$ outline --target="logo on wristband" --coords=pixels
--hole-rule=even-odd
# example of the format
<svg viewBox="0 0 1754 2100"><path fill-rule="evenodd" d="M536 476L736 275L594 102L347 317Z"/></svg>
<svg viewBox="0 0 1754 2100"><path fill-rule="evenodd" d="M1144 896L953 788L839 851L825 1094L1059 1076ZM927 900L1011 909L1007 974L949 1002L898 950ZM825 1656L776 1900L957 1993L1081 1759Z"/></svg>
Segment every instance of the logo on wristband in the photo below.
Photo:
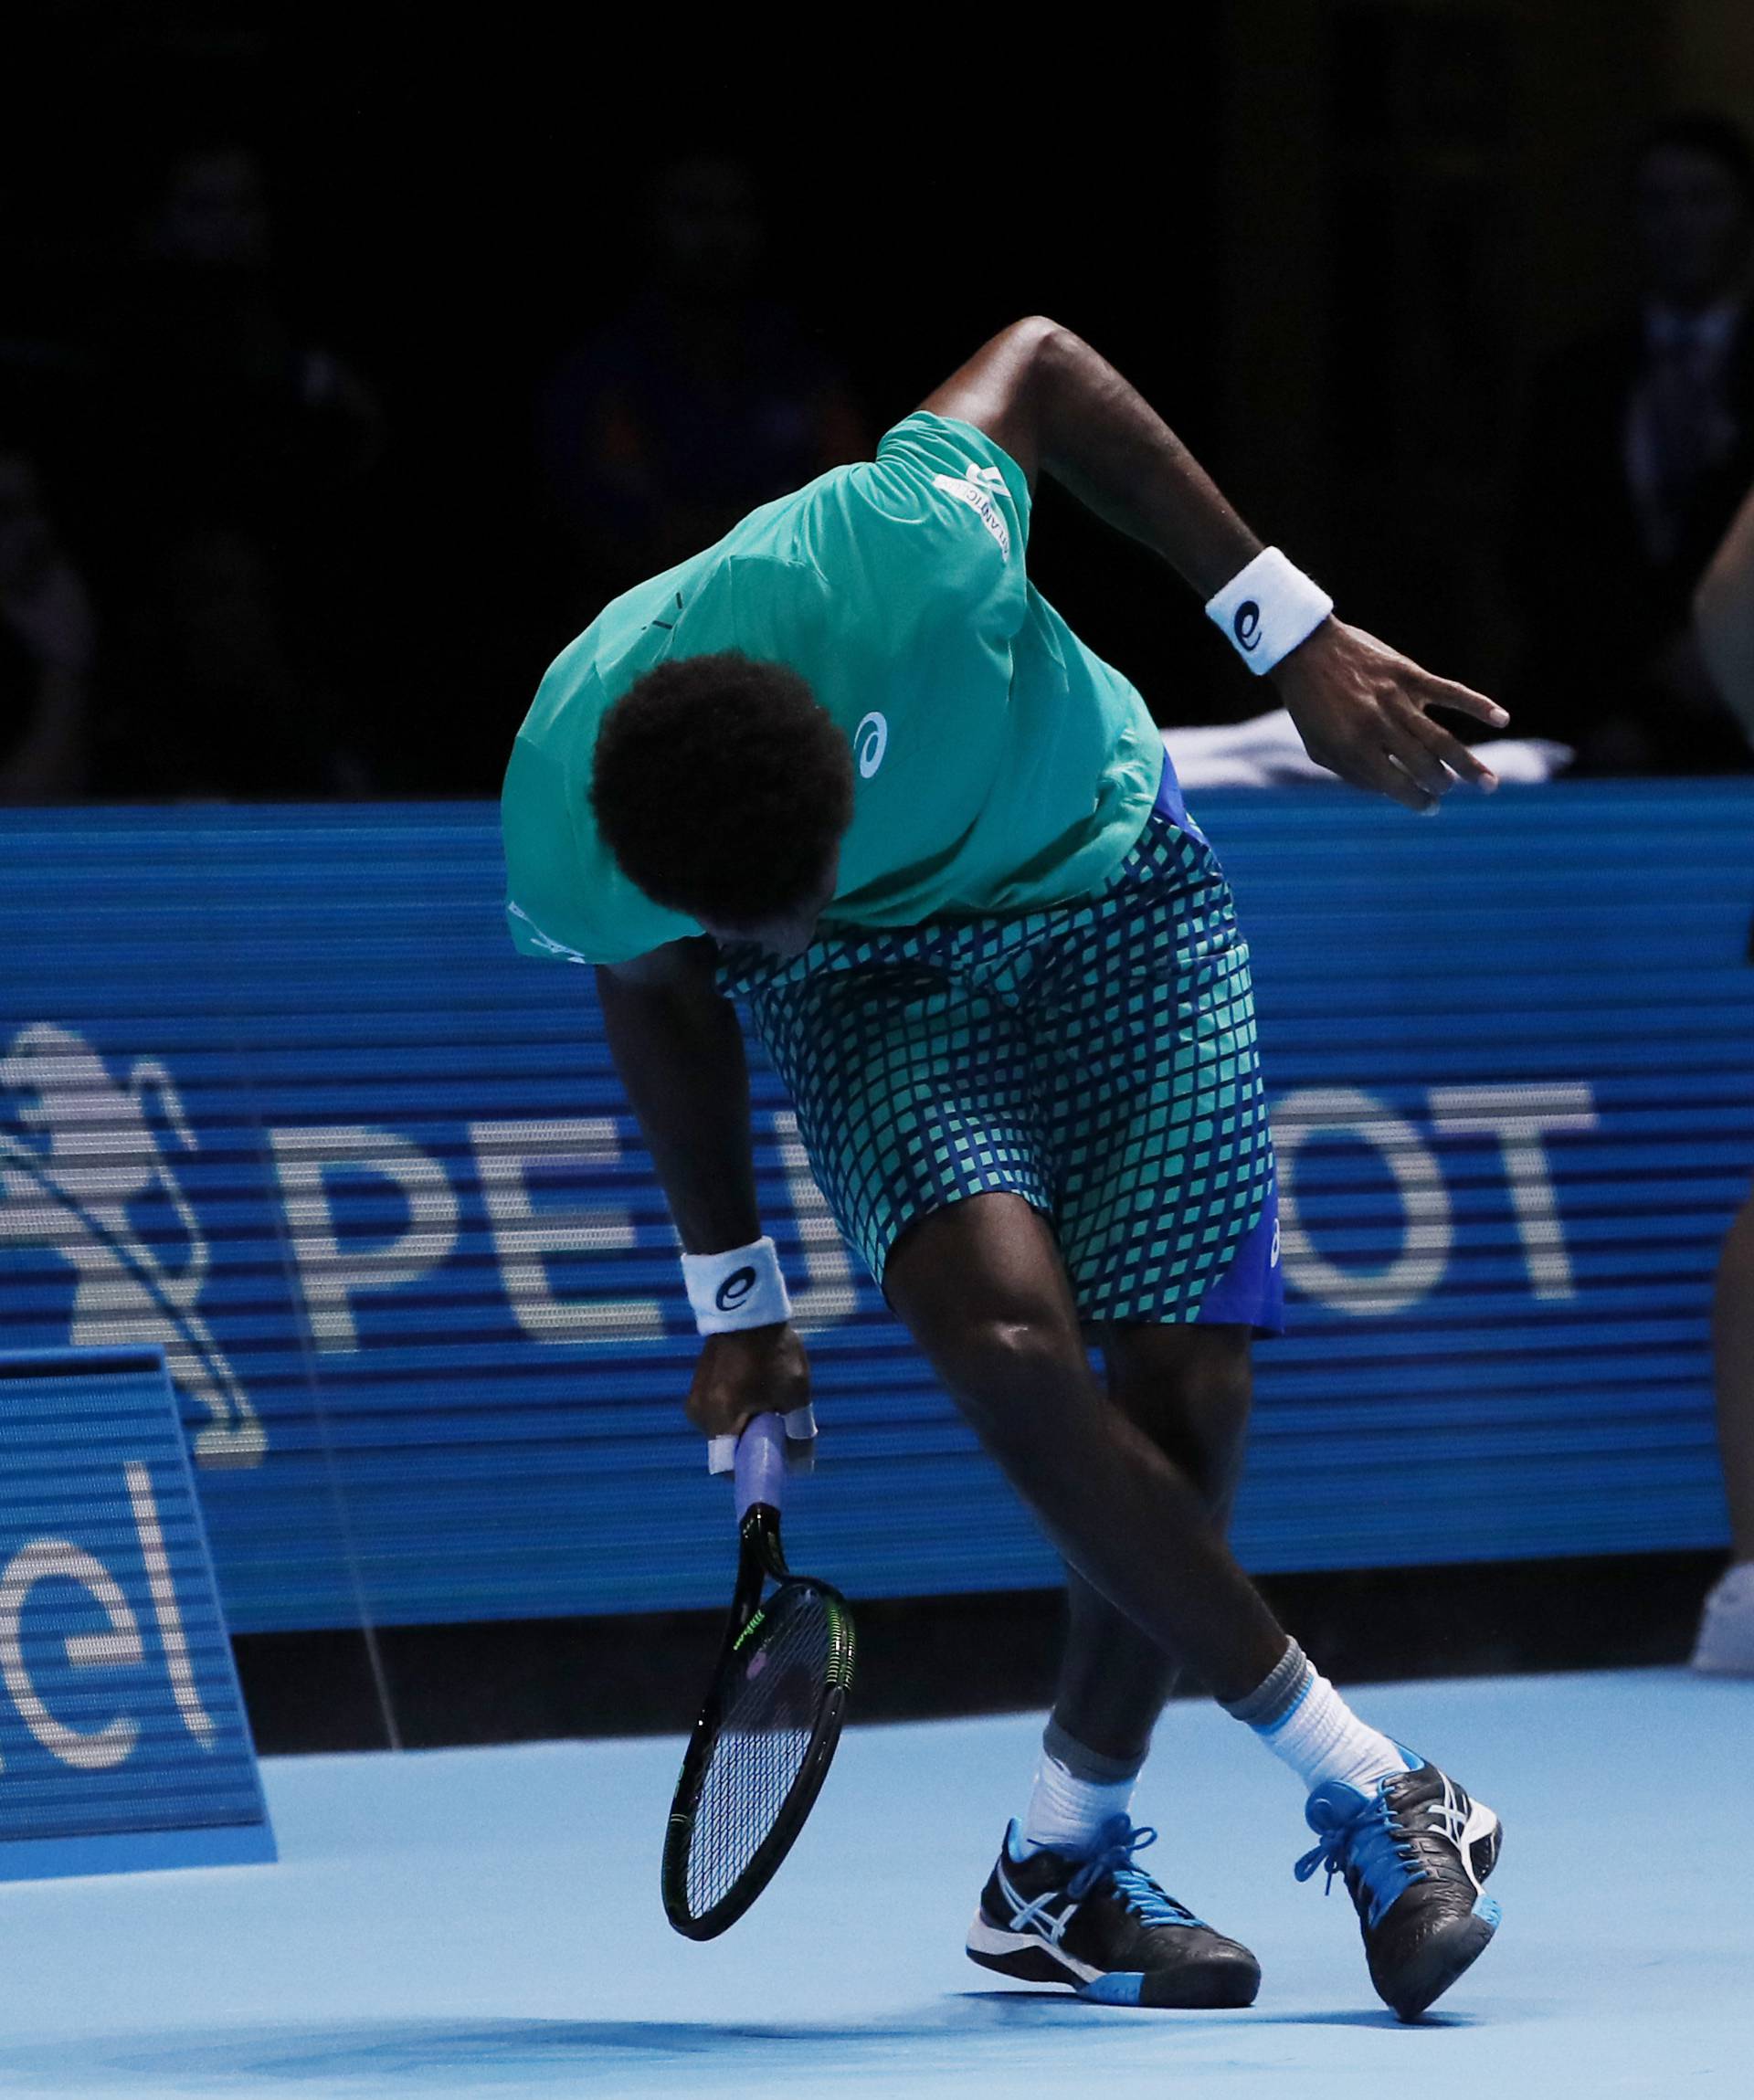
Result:
<svg viewBox="0 0 1754 2100"><path fill-rule="evenodd" d="M745 1302L755 1286L757 1271L752 1266L746 1266L734 1272L720 1283L714 1296L714 1306L721 1312L731 1313Z"/></svg>
<svg viewBox="0 0 1754 2100"><path fill-rule="evenodd" d="M1245 652L1251 652L1258 646L1261 633L1261 610L1258 603L1252 599L1245 599L1237 608L1232 619L1232 631L1237 646Z"/></svg>

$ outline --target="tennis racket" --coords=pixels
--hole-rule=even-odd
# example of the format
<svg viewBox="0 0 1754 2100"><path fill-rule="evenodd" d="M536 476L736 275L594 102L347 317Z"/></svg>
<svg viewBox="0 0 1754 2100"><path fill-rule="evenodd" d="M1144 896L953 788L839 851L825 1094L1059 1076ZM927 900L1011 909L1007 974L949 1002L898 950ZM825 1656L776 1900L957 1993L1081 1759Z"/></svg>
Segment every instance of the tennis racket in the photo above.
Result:
<svg viewBox="0 0 1754 2100"><path fill-rule="evenodd" d="M713 1678L686 1751L670 1815L662 1857L661 1891L666 1915L676 1931L699 1941L718 1936L740 1917L772 1879L799 1833L822 1785L840 1736L853 1668L854 1633L849 1608L840 1593L819 1579L789 1574L781 1549L779 1511L786 1461L783 1419L772 1412L753 1418L735 1444L734 1474L740 1541L739 1568L727 1630ZM763 1601L768 1581L778 1585Z"/></svg>

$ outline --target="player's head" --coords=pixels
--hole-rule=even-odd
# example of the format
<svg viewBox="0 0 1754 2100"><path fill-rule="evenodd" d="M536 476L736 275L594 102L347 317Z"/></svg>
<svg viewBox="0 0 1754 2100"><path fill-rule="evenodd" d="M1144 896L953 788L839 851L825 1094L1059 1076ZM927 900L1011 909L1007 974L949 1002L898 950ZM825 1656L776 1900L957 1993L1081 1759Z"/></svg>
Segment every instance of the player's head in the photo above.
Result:
<svg viewBox="0 0 1754 2100"><path fill-rule="evenodd" d="M802 953L836 887L840 843L852 816L852 760L847 740L802 678L784 665L724 651L661 664L642 676L607 711L596 745L591 800L599 832L624 873L652 901L689 915L722 940L749 939L786 955Z"/></svg>
<svg viewBox="0 0 1754 2100"><path fill-rule="evenodd" d="M1740 128L1730 118L1709 111L1686 111L1664 119L1645 133L1634 159L1635 206L1648 284L1654 295L1685 309L1707 304L1738 290L1747 271L1754 227L1754 153Z"/></svg>

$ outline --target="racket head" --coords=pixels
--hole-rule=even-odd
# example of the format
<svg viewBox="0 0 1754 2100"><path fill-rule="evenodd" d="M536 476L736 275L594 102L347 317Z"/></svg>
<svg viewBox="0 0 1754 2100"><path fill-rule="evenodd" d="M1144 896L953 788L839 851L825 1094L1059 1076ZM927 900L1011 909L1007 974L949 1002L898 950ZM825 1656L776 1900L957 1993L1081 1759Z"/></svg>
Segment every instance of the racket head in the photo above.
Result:
<svg viewBox="0 0 1754 2100"><path fill-rule="evenodd" d="M851 1610L838 1590L812 1578L787 1576L727 1643L684 1758L667 1828L660 1879L666 1917L679 1933L699 1941L716 1936L738 1919L766 1887L789 1852L819 1793L840 1737L855 1655Z"/></svg>

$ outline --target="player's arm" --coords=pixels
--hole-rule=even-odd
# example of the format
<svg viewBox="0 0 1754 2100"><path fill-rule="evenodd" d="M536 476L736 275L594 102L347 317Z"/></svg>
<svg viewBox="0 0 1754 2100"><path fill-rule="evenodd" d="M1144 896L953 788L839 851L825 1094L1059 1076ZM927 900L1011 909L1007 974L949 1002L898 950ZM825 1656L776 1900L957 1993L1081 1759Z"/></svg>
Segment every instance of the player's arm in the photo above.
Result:
<svg viewBox="0 0 1754 2100"><path fill-rule="evenodd" d="M1695 597L1696 623L1701 651L1718 691L1754 741L1754 494L1751 491L1700 583Z"/></svg>
<svg viewBox="0 0 1754 2100"><path fill-rule="evenodd" d="M1201 596L1209 600L1263 550L1260 542L1160 417L1118 373L1075 334L1040 316L1017 322L988 343L922 405L928 410L973 424L1001 445L1031 480L1044 470L1104 520L1158 553ZM1509 717L1489 698L1427 671L1376 638L1329 616L1270 673L1312 756L1342 777L1419 809L1431 808L1459 777L1495 786L1489 768L1427 712L1439 705L1500 727Z"/></svg>
<svg viewBox="0 0 1754 2100"><path fill-rule="evenodd" d="M713 943L694 938L667 944L634 961L596 969L597 989L613 1059L645 1138L685 1251L704 1255L749 1245L761 1236L753 1168L747 1069L740 1024L734 1005L715 990ZM791 1324L783 1323L705 1336L687 1405L691 1419L708 1436L734 1433L752 1415L767 1409L787 1414L808 1400L808 1370L802 1345Z"/></svg>

